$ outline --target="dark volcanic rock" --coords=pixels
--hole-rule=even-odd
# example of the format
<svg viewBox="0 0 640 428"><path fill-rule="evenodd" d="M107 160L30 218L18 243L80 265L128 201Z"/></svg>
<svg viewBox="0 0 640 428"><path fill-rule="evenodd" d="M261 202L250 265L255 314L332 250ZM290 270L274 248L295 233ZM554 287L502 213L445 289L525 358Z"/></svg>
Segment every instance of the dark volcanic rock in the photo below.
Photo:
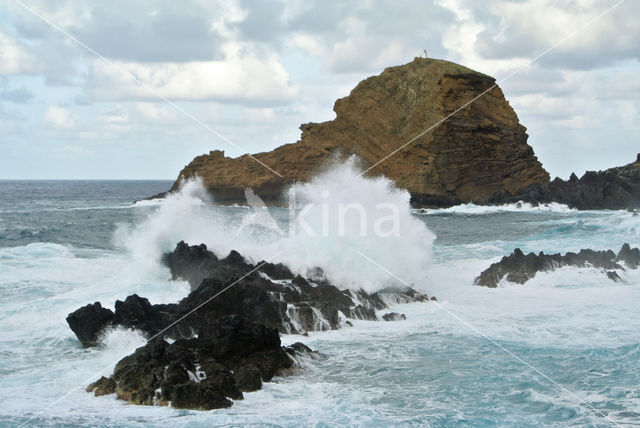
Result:
<svg viewBox="0 0 640 428"><path fill-rule="evenodd" d="M145 332L150 335L153 335L165 328L171 323L171 318L150 304L147 298L139 297L136 293L127 297L124 302L119 300L115 301L115 314L113 318L113 324L125 327L138 329Z"/></svg>
<svg viewBox="0 0 640 428"><path fill-rule="evenodd" d="M387 313L383 315L383 319L386 321L391 321L406 320L406 316L403 314L398 313L394 312L390 312L392 313Z"/></svg>
<svg viewBox="0 0 640 428"><path fill-rule="evenodd" d="M305 331L335 329L340 327L341 315L348 318L376 320L376 311L387 307L385 300L395 303L403 303L427 300L427 297L410 288L383 291L371 294L360 291L342 290L327 282L321 270L317 268L314 273L314 280L295 275L284 265L261 262L254 265L247 263L238 252L233 251L225 258L220 260L203 245L190 247L181 241L174 252L165 255L163 259L170 269L174 278L181 278L189 281L194 290L178 304L184 314L215 296L219 296L198 309L198 316L186 318L182 324L195 332L222 316L238 315L244 318L287 333L301 333ZM193 274L193 266L197 266L197 275ZM195 283L201 276L206 276L201 282ZM258 266L257 271L247 274ZM173 307L165 309L173 312ZM233 286L228 286L237 281Z"/></svg>
<svg viewBox="0 0 640 428"><path fill-rule="evenodd" d="M617 257L617 260L625 263L627 267L633 269L637 269L640 265L640 248L631 248L627 242L622 247Z"/></svg>
<svg viewBox="0 0 640 428"><path fill-rule="evenodd" d="M293 366L295 360L289 356L299 355L312 351L304 345L285 348L281 346L278 332L235 316L220 319L199 334L198 338L180 339L171 344L161 339L155 339L118 362L110 379L104 377L87 387L88 392L95 390L97 395L116 393L118 398L133 404L152 405L171 405L176 408L206 410L230 407L233 400L243 399L242 391L252 391L260 389L263 381L269 381L277 374L282 373Z"/></svg>
<svg viewBox="0 0 640 428"><path fill-rule="evenodd" d="M96 303L87 305L71 313L67 316L66 320L72 330L80 341L85 347L97 345L99 334L113 320L114 314L110 309L103 308L99 302L94 302Z"/></svg>
<svg viewBox="0 0 640 428"><path fill-rule="evenodd" d="M623 262L629 268L636 269L640 264L640 249L636 248L631 249L628 244L624 244L617 257L612 250L602 251L596 251L589 249L583 249L577 253L569 252L564 255L558 254L552 254L548 255L541 252L537 255L533 253L525 255L519 248L515 249L511 255L503 257L501 261L493 264L479 275L475 280L476 285L495 287L504 277L508 281L522 284L535 276L537 272L553 270L563 266L591 267L600 268L607 277L615 281L621 280L616 270L625 270L619 262Z"/></svg>
<svg viewBox="0 0 640 428"><path fill-rule="evenodd" d="M115 314L97 304L87 306L69 315L70 326L85 346L94 346L100 331L108 325L139 329L150 337L162 332L162 336L171 338L192 337L197 331L202 331L221 317L235 315L285 333L303 333L307 331L338 329L345 318L376 320L376 311L387 308L389 303L395 304L429 300L426 296L410 288L390 289L371 294L361 291L341 290L327 281L319 268L314 271L314 281L292 273L285 265L261 262L255 265L246 262L240 254L234 251L221 260L208 250L204 244L192 247L180 241L174 252L164 255L163 260L171 270L173 277L188 280L193 288L189 295L176 304L152 304L146 299L134 294L115 304Z"/></svg>
<svg viewBox="0 0 640 428"><path fill-rule="evenodd" d="M611 168L604 171L587 171L579 180L574 173L568 181L564 181L557 178L549 184L550 200L561 202L579 209L617 209L640 208L640 161L636 159L636 162L620 167Z"/></svg>
<svg viewBox="0 0 640 428"><path fill-rule="evenodd" d="M116 387L115 382L112 377L107 378L102 376L99 380L88 385L85 392L94 392L94 395L97 396L107 395L115 393Z"/></svg>
<svg viewBox="0 0 640 428"><path fill-rule="evenodd" d="M567 181L557 178L546 184L535 184L522 189L514 194L504 191L497 192L487 201L492 204L512 203L522 201L533 203L540 203L559 202L580 210L593 209L640 209L640 153L636 161L624 166L611 168L604 171L587 171L580 179L573 173Z"/></svg>
<svg viewBox="0 0 640 428"><path fill-rule="evenodd" d="M264 263L253 265L244 260L240 254L233 250L225 259L219 259L203 245L191 247L181 241L174 252L163 257L175 278L185 278L191 282L192 290L189 295L176 304L153 305L146 299L134 294L115 304L115 314L97 303L84 307L69 315L69 324L86 346L95 345L100 330L108 325L139 329L151 337L149 342L118 362L111 378L102 378L88 387L98 395L115 392L119 398L133 404L164 405L171 403L174 407L204 410L229 407L232 399L242 399L242 391L254 391L278 374L289 373L298 357L305 354L318 355L299 342L287 348L281 347L279 331L298 332L338 328L345 318L376 319L376 310L386 308L386 304L429 300L413 289L392 289L372 294L339 289L328 283L319 269L314 272L313 280L296 275L283 265ZM175 339L169 344L165 338Z"/></svg>
<svg viewBox="0 0 640 428"><path fill-rule="evenodd" d="M233 373L236 379L238 390L245 392L249 392L259 390L262 386L262 379L260 370L256 366L252 364L245 364Z"/></svg>

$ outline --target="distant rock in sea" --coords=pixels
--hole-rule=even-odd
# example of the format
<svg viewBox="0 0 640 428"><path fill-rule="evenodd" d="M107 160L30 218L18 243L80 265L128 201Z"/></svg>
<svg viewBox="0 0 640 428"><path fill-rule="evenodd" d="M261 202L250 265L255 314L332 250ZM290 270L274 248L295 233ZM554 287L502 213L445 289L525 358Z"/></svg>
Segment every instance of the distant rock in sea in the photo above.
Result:
<svg viewBox="0 0 640 428"><path fill-rule="evenodd" d="M426 206L448 206L472 201L478 204L487 203L494 194L516 195L525 189L548 185L549 177L527 142L526 128L520 124L518 118L492 77L444 60L417 58L408 64L388 68L378 75L360 82L347 97L337 100L334 107L336 118L328 122L302 124L302 137L297 143L284 145L271 151L252 155L258 160L278 172L280 177L247 155L230 159L220 150L196 158L182 170L172 189L176 191L184 180L196 176L200 177L218 203L244 202L244 189L250 186L258 196L271 203L280 203L283 189L295 181L308 181L331 159L357 155L365 169L372 166L411 140L416 140L367 172L371 176L383 174L411 193L413 205Z"/></svg>
<svg viewBox="0 0 640 428"><path fill-rule="evenodd" d="M523 284L534 277L538 272L551 271L565 266L590 267L601 269L604 275L616 282L622 280L615 270L625 270L625 268L636 269L640 268L640 249L631 247L625 243L617 255L612 250L604 251L596 251L589 249L583 249L577 253L569 252L564 255L559 254L530 253L525 255L519 248L515 249L511 255L503 257L501 261L493 264L481 273L475 280L475 284L494 288L504 279L510 282Z"/></svg>
<svg viewBox="0 0 640 428"><path fill-rule="evenodd" d="M505 192L498 192L488 201L493 204L510 203L521 201L533 203L545 203L556 202L565 204L572 208L584 210L611 209L627 209L631 210L640 208L640 154L638 154L636 161L624 166L611 168L604 171L587 171L580 179L573 173L567 181L557 178L545 185L535 185L521 191L515 195L511 195Z"/></svg>

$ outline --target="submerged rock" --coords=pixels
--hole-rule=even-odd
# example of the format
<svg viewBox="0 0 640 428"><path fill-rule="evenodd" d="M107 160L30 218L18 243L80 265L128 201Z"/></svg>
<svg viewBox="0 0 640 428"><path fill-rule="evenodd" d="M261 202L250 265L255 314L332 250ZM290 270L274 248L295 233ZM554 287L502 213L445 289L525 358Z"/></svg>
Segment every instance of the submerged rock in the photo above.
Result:
<svg viewBox="0 0 640 428"><path fill-rule="evenodd" d="M398 313L394 312L390 312L383 315L383 320L387 321L391 321L406 320L406 316L403 314Z"/></svg>
<svg viewBox="0 0 640 428"><path fill-rule="evenodd" d="M620 263L624 263L627 268L636 269L640 266L640 249L631 247L625 243L617 255L612 250L602 251L596 251L589 249L582 249L577 253L569 252L564 255L558 253L547 255L542 252L538 254L530 253L525 255L519 248L515 249L511 255L503 257L501 261L493 264L479 275L474 281L476 285L491 287L496 287L503 278L510 282L522 284L535 276L537 272L554 270L564 266L589 267L601 268L607 277L615 281L621 281L620 275L614 270L625 270Z"/></svg>

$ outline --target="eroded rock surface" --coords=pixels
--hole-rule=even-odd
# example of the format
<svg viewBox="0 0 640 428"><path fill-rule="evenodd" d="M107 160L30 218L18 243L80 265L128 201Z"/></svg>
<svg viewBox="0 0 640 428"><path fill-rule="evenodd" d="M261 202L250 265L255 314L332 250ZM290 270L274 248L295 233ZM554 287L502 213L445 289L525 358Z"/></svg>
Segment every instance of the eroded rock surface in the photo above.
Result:
<svg viewBox="0 0 640 428"><path fill-rule="evenodd" d="M214 151L196 158L181 171L172 189L176 191L184 180L198 175L218 202L244 202L244 189L249 186L265 201L280 202L282 190L293 182L307 181L321 170L329 159L356 155L367 169L414 138L412 143L371 170L370 175L384 175L410 192L414 205L437 206L454 205L463 202L485 203L497 192L514 195L529 187L548 184L549 176L528 144L526 130L493 78L444 60L417 58L408 64L385 69L381 74L362 81L345 97L336 101L334 108L336 119L322 123L301 124L302 137L297 143L284 145L269 152L253 154L256 159L278 172L280 177L248 155L235 158L226 157L222 151ZM456 113L442 123L438 123L458 109ZM437 124L432 131L422 133Z"/></svg>
<svg viewBox="0 0 640 428"><path fill-rule="evenodd" d="M263 382L268 382L276 375L284 373L294 365L295 357L313 354L311 350L300 343L288 348L282 347L278 331L261 325L249 322L239 316L222 317L198 333L197 337L177 340L171 343L159 338L151 341L117 363L113 375L108 378L103 377L88 387L87 392L94 391L96 396L116 393L117 397L132 404L149 405L170 405L175 408L206 410L230 407L233 400L243 400L243 393L260 389Z"/></svg>

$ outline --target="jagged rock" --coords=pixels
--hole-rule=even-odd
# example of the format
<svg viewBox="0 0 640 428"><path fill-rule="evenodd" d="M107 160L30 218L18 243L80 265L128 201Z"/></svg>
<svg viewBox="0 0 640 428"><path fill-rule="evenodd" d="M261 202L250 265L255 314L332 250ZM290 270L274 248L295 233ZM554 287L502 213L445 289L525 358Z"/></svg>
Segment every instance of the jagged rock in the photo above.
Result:
<svg viewBox="0 0 640 428"><path fill-rule="evenodd" d="M181 241L173 252L163 255L162 261L171 271L174 279L181 278L187 281L191 284L199 284L204 278L214 276L214 272L208 271L206 268L210 266L210 261L218 261L217 257L212 252L208 251L205 244L190 246L183 241Z"/></svg>
<svg viewBox="0 0 640 428"><path fill-rule="evenodd" d="M117 301L111 318L100 318L101 322L89 321L95 336L106 326L119 326L138 329L151 337L162 331L162 336L174 339L192 337L197 331L203 331L221 317L235 315L282 332L293 333L340 328L344 317L354 319L377 320L376 311L387 308L389 304L428 301L428 297L410 288L390 289L371 294L361 291L341 290L322 279L312 281L299 275L294 276L286 266L266 263L253 265L245 261L239 253L232 251L227 258L219 259L202 244L194 247L180 242L174 252L167 254L162 258L171 270L173 277L187 279L192 285L192 291L178 303L153 305L146 299L134 294L121 301ZM84 307L69 316L86 310L88 316L96 310ZM317 268L314 276L320 279L325 276ZM93 346L96 342L84 341L85 346ZM279 279L274 281L268 273L275 274ZM206 276L199 284L191 282ZM75 333L79 326L83 323L74 323ZM164 331L177 320L181 322ZM261 267L248 275L257 265Z"/></svg>
<svg viewBox="0 0 640 428"><path fill-rule="evenodd" d="M96 303L87 305L71 313L67 316L66 320L71 329L76 335L80 342L86 347L97 345L99 336L103 329L113 321L114 313L109 309L103 308L99 302L94 302Z"/></svg>
<svg viewBox="0 0 640 428"><path fill-rule="evenodd" d="M272 151L253 155L256 159L276 170L281 176L275 174L248 155L232 159L219 150L197 157L181 171L171 191L175 191L185 179L199 176L218 202L244 202L244 191L247 186L266 201L280 202L282 190L291 183L308 181L332 157L344 158L356 154L365 167L371 166L410 140L416 138L408 147L372 169L368 175L385 175L410 192L413 204L435 206L451 205L471 201L484 204L494 193L501 191L513 196L522 189L537 185L548 185L549 177L527 143L526 128L520 124L516 115L493 78L444 60L417 58L408 64L385 69L383 73L360 82L347 97L337 100L334 107L336 118L328 122L303 124L300 142L279 147ZM422 133L485 91L486 93L428 132Z"/></svg>
<svg viewBox="0 0 640 428"><path fill-rule="evenodd" d="M640 249L636 248L631 249L628 244L624 244L617 257L612 250L602 251L596 251L589 249L582 249L577 253L569 252L564 255L557 254L548 255L541 252L537 255L533 253L525 255L519 248L515 249L511 255L503 257L501 261L493 264L481 273L474 281L476 285L495 287L504 278L510 282L523 284L535 276L537 272L554 270L562 266L593 267L602 269L607 277L615 281L622 280L615 270L625 270L619 262L624 262L627 267L634 269L640 267Z"/></svg>
<svg viewBox="0 0 640 428"><path fill-rule="evenodd" d="M171 318L150 304L148 299L140 297L136 294L128 296L124 301L117 300L115 303L115 313L112 322L113 324L125 327L138 329L152 335L156 334L171 323Z"/></svg>
<svg viewBox="0 0 640 428"><path fill-rule="evenodd" d="M617 282L621 281L621 278L616 271L607 271L606 273L607 277L615 282Z"/></svg>
<svg viewBox="0 0 640 428"><path fill-rule="evenodd" d="M392 303L403 303L428 300L425 296L410 288L387 290L372 294L339 289L325 280L322 272L318 267L314 272L315 281L293 274L285 265L260 262L254 265L248 263L235 251L226 258L220 260L212 254L208 255L205 245L199 245L196 250L190 250L188 245L181 241L173 253L169 253L163 258L170 268L174 277L189 280L194 290L178 304L189 311L218 293L259 265L258 271L252 273L224 292L220 299L215 299L199 310L198 318L186 321L194 331L219 316L237 314L245 318L285 332L300 333L306 331L335 329L340 327L340 313L349 318L376 320L376 311L387 307L385 299ZM192 275L193 270L182 267L198 265L198 272L209 275L198 284L191 282L200 277Z"/></svg>
<svg viewBox="0 0 640 428"><path fill-rule="evenodd" d="M633 250L627 242L622 247L617 257L617 260L625 263L627 267L632 269L636 269L640 267L640 248L633 248Z"/></svg>
<svg viewBox="0 0 640 428"><path fill-rule="evenodd" d="M611 168L604 171L588 171L579 179L574 172L567 181L557 178L546 184L536 184L523 189L514 195L500 190L487 201L492 204L514 203L520 201L530 202L534 204L541 203L557 202L565 204L573 208L584 210L589 209L627 209L631 210L640 208L640 160L620 167Z"/></svg>
<svg viewBox="0 0 640 428"><path fill-rule="evenodd" d="M394 312L390 312L383 315L383 319L386 321L391 321L406 320L406 316L403 314L398 313Z"/></svg>
<svg viewBox="0 0 640 428"><path fill-rule="evenodd" d="M312 351L304 345L296 345L290 348L283 348L277 331L245 320L236 316L220 318L205 330L200 331L198 338L180 339L171 344L161 339L153 340L118 362L110 379L103 377L86 388L88 392L95 390L96 396L116 392L118 398L133 404L152 405L171 405L176 408L207 410L230 407L233 400L243 399L242 391L253 391L261 388L262 382L271 380L274 375L284 372L293 366L294 360L289 355L295 356Z"/></svg>
<svg viewBox="0 0 640 428"><path fill-rule="evenodd" d="M579 180L574 174L569 181L563 181L557 178L549 184L550 197L547 199L560 202L579 209L617 209L640 208L640 160L636 161L627 165L608 169L604 171L587 171Z"/></svg>
<svg viewBox="0 0 640 428"><path fill-rule="evenodd" d="M99 380L88 385L85 392L94 392L94 395L97 396L107 395L115 393L116 387L115 381L111 377L107 378L102 376Z"/></svg>
<svg viewBox="0 0 640 428"><path fill-rule="evenodd" d="M252 364L246 364L237 369L234 373L239 390L245 392L249 392L259 390L262 386L262 379L260 370L256 366Z"/></svg>

